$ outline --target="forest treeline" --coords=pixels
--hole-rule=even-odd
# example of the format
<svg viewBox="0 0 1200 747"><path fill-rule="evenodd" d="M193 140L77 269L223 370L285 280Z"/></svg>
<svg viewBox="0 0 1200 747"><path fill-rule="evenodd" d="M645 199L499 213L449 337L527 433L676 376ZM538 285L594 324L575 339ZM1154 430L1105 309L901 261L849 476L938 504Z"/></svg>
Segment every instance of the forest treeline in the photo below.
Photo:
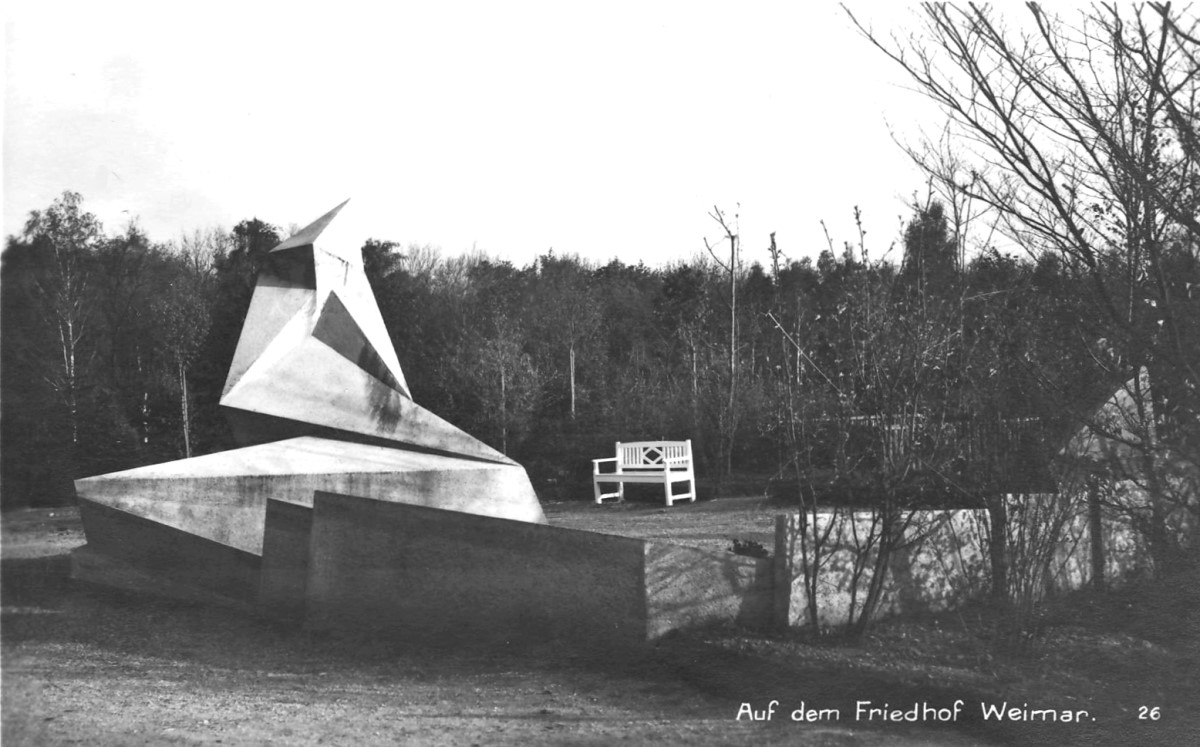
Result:
<svg viewBox="0 0 1200 747"><path fill-rule="evenodd" d="M791 260L765 236L756 252L728 241L709 255L659 268L613 260L600 266L550 252L523 268L487 255L445 256L433 248L370 240L362 248L365 268L416 401L527 465L544 498L586 498L591 459L608 455L617 440L693 438L706 488L729 491L730 480L784 478L785 484L877 492L886 481L900 491L930 486L968 502L991 485L964 429L1033 422L1059 439L1022 441L1051 448L1122 380L1100 363L1112 356L1086 307L1085 279L1051 256L1039 262L991 251L964 262L940 201L917 208L900 241L902 262L872 261L865 245L822 250L816 260ZM284 238L278 228L255 219L165 243L155 242L134 224L109 236L76 193L67 192L45 209L31 214L22 237L10 237L3 259L3 494L5 506L69 501L71 479L235 447L217 405L263 256ZM913 463L902 463L888 454L889 440L926 441ZM1044 463L1048 454L1022 453L1022 464Z"/></svg>

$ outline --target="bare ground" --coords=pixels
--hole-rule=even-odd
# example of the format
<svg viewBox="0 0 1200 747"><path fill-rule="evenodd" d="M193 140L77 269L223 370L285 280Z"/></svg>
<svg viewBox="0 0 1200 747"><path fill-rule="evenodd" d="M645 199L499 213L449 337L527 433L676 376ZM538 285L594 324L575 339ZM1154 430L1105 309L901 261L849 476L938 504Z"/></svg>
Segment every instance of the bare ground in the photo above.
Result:
<svg viewBox="0 0 1200 747"><path fill-rule="evenodd" d="M1195 695L1200 678L1194 593L1144 606L1140 597L1083 599L1057 612L1043 635L1022 652L1001 654L988 639L986 620L968 615L881 625L863 641L808 640L722 629L671 636L652 647L620 656L551 646L500 650L430 641L322 637L230 611L162 600L71 582L67 552L84 542L75 511L27 510L3 515L0 637L3 740L6 745L311 744L754 744L863 745L886 744L1200 744L1200 712ZM564 526L727 549L734 538L770 546L774 508L754 498L665 507L648 502L599 507L584 503L548 504L551 522ZM957 721L909 724L854 720L857 701L906 709L919 702L945 708L962 699L965 711ZM1004 701L1033 708L1087 710L1089 719L1079 724L982 722L979 704ZM806 708L839 709L841 719L799 724L788 717L803 702ZM780 701L769 723L736 718L743 703L763 712L772 700Z"/></svg>

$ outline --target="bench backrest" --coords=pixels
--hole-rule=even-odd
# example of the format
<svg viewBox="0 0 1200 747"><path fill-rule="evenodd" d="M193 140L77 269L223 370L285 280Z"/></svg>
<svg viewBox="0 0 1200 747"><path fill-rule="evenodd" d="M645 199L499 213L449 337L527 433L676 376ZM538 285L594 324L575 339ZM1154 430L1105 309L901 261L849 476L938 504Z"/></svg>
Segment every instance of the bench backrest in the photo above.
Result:
<svg viewBox="0 0 1200 747"><path fill-rule="evenodd" d="M660 470L665 468L666 460L685 457L690 461L691 457L691 441L656 441L621 443L616 444L616 454L618 463L622 469L656 469Z"/></svg>

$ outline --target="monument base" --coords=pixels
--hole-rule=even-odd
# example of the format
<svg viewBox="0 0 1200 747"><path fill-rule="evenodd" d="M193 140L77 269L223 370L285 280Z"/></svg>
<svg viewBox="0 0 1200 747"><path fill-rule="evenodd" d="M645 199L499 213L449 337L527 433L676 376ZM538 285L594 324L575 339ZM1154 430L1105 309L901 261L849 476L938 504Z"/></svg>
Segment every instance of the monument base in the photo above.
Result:
<svg viewBox="0 0 1200 747"><path fill-rule="evenodd" d="M383 501L418 504L462 512L539 523L547 521L524 469L520 466L312 436L306 436L76 480L76 493L82 506L102 506L119 515L141 517L154 526L180 530L171 539L186 543L191 536L258 556L262 555L266 505L268 498L310 508L315 490L352 494ZM90 543L94 537L88 511L83 512L84 524Z"/></svg>
<svg viewBox="0 0 1200 747"><path fill-rule="evenodd" d="M95 551L88 544L74 550L70 553L71 577L74 580L141 594L146 594L196 604L213 605L235 609L242 613L253 614L259 612L256 605L189 584L175 581L145 571L134 565L117 560Z"/></svg>

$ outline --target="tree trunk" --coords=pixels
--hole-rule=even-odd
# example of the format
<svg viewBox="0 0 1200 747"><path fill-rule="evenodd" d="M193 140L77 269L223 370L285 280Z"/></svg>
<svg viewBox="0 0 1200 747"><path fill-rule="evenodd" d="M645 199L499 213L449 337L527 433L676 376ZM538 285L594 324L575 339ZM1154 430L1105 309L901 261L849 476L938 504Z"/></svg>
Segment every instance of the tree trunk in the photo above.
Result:
<svg viewBox="0 0 1200 747"><path fill-rule="evenodd" d="M506 373L503 365L499 366L500 375L501 437L502 453L507 454L507 442L508 434L507 419L506 396Z"/></svg>
<svg viewBox="0 0 1200 747"><path fill-rule="evenodd" d="M990 495L986 500L989 519L989 540L988 544L991 569L991 594L994 601L1004 604L1008 599L1008 524L1006 498L1006 494Z"/></svg>
<svg viewBox="0 0 1200 747"><path fill-rule="evenodd" d="M141 400L139 408L140 421L139 425L141 434L141 445L148 445L150 428L149 421L149 392L147 387L143 386L142 389ZM139 380L145 383L146 379L143 369L142 358L139 347L136 357L136 362Z"/></svg>
<svg viewBox="0 0 1200 747"><path fill-rule="evenodd" d="M732 454L734 447L734 436L736 428L735 406L736 400L737 374L737 328L736 321L737 299L736 286L737 274L737 235L730 235L731 255L729 271L730 277L730 306L731 310L730 321L730 346L729 389L728 412L726 426L727 432L726 437L724 474L727 478L732 473Z"/></svg>
<svg viewBox="0 0 1200 747"><path fill-rule="evenodd" d="M73 446L78 446L78 410L75 341L74 326L69 317L60 322L59 327L60 342L62 347L64 370L65 398L69 413L69 420L71 432L71 441Z"/></svg>
<svg viewBox="0 0 1200 747"><path fill-rule="evenodd" d="M573 342L569 350L569 368L570 390L570 416L573 421L576 417L576 354Z"/></svg>
<svg viewBox="0 0 1200 747"><path fill-rule="evenodd" d="M1133 397L1142 429L1139 461L1151 512L1150 524L1144 529L1157 577L1171 572L1179 560L1178 541L1168 524L1170 504L1160 470L1159 448L1155 410L1151 398L1151 388L1148 371L1140 367L1134 379Z"/></svg>
<svg viewBox="0 0 1200 747"><path fill-rule="evenodd" d="M894 536L897 532L897 518L889 508L883 511L882 524L871 575L865 599L853 628L854 636L860 636L865 633L881 600L894 548L898 543L898 537Z"/></svg>
<svg viewBox="0 0 1200 747"><path fill-rule="evenodd" d="M185 458L191 458L192 454L190 442L190 427L189 396L187 382L186 371L182 361L177 363L177 372L179 380L181 394L180 399L181 410L182 432L185 449Z"/></svg>
<svg viewBox="0 0 1200 747"><path fill-rule="evenodd" d="M1102 514L1098 481L1093 477L1089 477L1087 481L1087 492L1092 575L1091 582L1092 587L1097 590L1102 590L1106 589L1104 544Z"/></svg>

